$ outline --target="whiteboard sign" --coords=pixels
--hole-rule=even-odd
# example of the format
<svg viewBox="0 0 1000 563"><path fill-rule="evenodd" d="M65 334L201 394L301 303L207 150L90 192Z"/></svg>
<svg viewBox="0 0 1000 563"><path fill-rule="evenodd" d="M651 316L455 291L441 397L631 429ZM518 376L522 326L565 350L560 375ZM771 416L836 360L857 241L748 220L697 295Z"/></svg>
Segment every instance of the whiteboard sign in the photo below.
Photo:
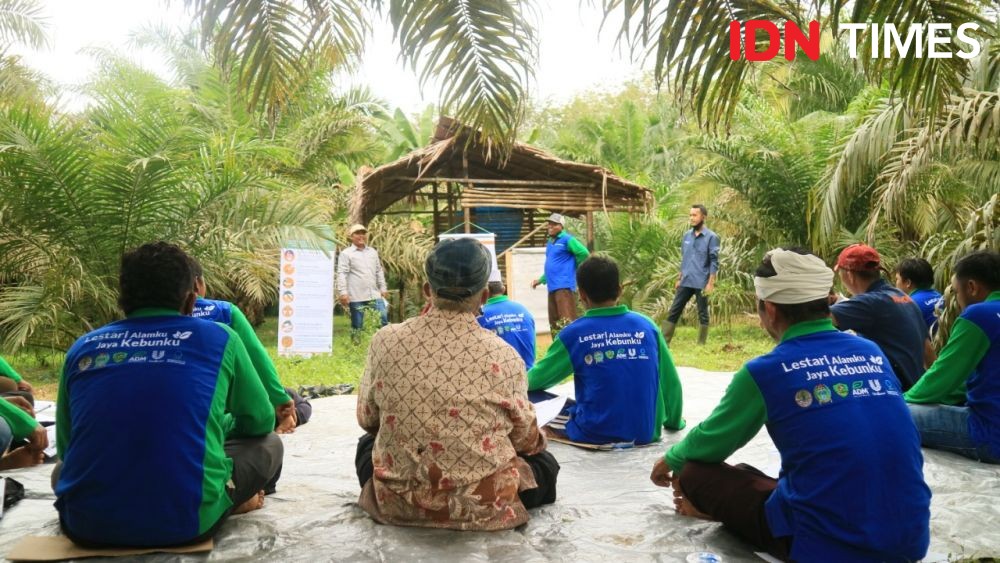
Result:
<svg viewBox="0 0 1000 563"><path fill-rule="evenodd" d="M333 350L334 258L332 253L317 249L295 248L281 248L278 309L278 353L283 356L294 355L328 354Z"/></svg>
<svg viewBox="0 0 1000 563"><path fill-rule="evenodd" d="M488 249L491 255L492 263L492 270L489 279L490 282L502 281L501 274L499 270L495 246L495 233L456 233L454 234L442 234L438 236L440 241L464 238L471 238L480 242Z"/></svg>

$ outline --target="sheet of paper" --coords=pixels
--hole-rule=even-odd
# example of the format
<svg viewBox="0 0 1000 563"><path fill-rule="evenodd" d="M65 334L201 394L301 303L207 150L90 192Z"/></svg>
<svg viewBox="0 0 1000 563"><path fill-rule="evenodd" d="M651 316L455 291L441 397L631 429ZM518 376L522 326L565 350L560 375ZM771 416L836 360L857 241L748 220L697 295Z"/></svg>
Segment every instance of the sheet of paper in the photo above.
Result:
<svg viewBox="0 0 1000 563"><path fill-rule="evenodd" d="M36 400L34 406L35 416L37 421L42 424L53 423L55 422L56 413L55 402Z"/></svg>
<svg viewBox="0 0 1000 563"><path fill-rule="evenodd" d="M534 403L538 425L540 428L553 420L562 410L567 400L567 396L557 396L554 398Z"/></svg>
<svg viewBox="0 0 1000 563"><path fill-rule="evenodd" d="M48 437L49 447L43 451L44 455L49 458L53 458L57 455L56 438L56 427L54 425L46 427Z"/></svg>

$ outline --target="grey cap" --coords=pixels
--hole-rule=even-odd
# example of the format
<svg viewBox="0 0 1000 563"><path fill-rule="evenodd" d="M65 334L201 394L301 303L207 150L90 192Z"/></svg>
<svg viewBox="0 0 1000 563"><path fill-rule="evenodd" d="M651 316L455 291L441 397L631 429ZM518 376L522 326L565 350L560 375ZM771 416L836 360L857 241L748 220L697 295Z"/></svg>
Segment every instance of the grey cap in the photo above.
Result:
<svg viewBox="0 0 1000 563"><path fill-rule="evenodd" d="M441 241L433 249L425 261L425 273L435 295L446 299L458 301L470 297L486 287L492 268L492 260L489 252L483 244L472 238L460 238Z"/></svg>
<svg viewBox="0 0 1000 563"><path fill-rule="evenodd" d="M564 217L562 214L554 213L549 216L547 220L548 222L555 223L565 226Z"/></svg>

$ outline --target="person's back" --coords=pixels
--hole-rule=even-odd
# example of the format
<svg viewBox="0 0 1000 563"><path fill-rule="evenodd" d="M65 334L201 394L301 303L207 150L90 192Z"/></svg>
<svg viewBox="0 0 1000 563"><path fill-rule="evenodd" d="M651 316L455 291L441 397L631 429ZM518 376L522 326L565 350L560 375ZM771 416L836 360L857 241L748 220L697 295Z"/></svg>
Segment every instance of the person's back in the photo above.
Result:
<svg viewBox="0 0 1000 563"><path fill-rule="evenodd" d="M119 304L128 318L108 324L79 338L68 352L60 381L56 427L59 462L52 474L61 528L72 541L88 546L111 547L180 545L209 537L231 512L261 508L265 491L273 488L281 469L282 443L273 433L273 411L241 341L230 327L189 316L195 300L192 260L177 246L162 242L145 244L122 257ZM226 429L231 424L234 438L227 440Z"/></svg>
<svg viewBox="0 0 1000 563"><path fill-rule="evenodd" d="M927 328L931 329L938 320L935 313L937 306L942 302L943 296L933 288L917 289L909 295L918 306L924 319Z"/></svg>
<svg viewBox="0 0 1000 563"><path fill-rule="evenodd" d="M971 411L969 426L970 433L977 442L989 444L996 457L1000 458L1000 291L994 291L986 301L968 306L959 317L970 322L981 330L989 344L988 348L967 381L967 403Z"/></svg>
<svg viewBox="0 0 1000 563"><path fill-rule="evenodd" d="M542 359L528 372L528 388L532 391L550 388L572 374L574 378L575 400L565 427L566 436L573 441L594 444L629 442L644 444L659 440L662 428L683 429L681 385L664 339L655 323L643 315L629 311L627 306L617 304L621 293L620 274L614 259L596 254L584 261L577 272L581 298L587 310L585 316L572 322L558 334Z"/></svg>
<svg viewBox="0 0 1000 563"><path fill-rule="evenodd" d="M876 343L890 360L894 373L898 376L904 391L910 389L923 373L924 342L927 338L927 327L922 313L912 298L880 277L866 291L830 307L837 325L842 330L851 329L861 336Z"/></svg>
<svg viewBox="0 0 1000 563"><path fill-rule="evenodd" d="M94 542L122 545L167 545L186 541L205 533L232 504L224 489L232 464L223 451L222 417L232 382L232 353L226 350L236 338L232 331L212 322L186 317L170 311L146 310L149 314L111 323L84 336L68 351L59 404L60 413L67 416L58 438L63 465L56 491L58 511L65 526L77 537ZM273 425L273 416L266 402L254 418L242 420L248 413L237 412L237 427L259 427L260 433L267 433Z"/></svg>
<svg viewBox="0 0 1000 563"><path fill-rule="evenodd" d="M658 330L652 322L645 317L622 306L600 310L607 313L599 316L585 316L568 325L557 337L567 351L573 365L576 406L572 416L566 427L567 436L574 441L599 444L622 442L650 443L659 437L659 426L663 415L657 416L659 391L659 349L657 341Z"/></svg>
<svg viewBox="0 0 1000 563"><path fill-rule="evenodd" d="M534 318L525 306L519 303L512 301L498 288L495 294L492 285L497 284L502 288L502 282L491 282L491 296L482 309L482 315L478 317L478 322L482 327L495 333L515 349L524 361L526 369L531 369L535 362L536 344L536 338Z"/></svg>
<svg viewBox="0 0 1000 563"><path fill-rule="evenodd" d="M191 315L192 317L221 323L231 327L232 324L233 307L230 302L221 300L208 299L200 296L196 301Z"/></svg>
<svg viewBox="0 0 1000 563"><path fill-rule="evenodd" d="M902 396L899 382L878 346L867 340L826 329L800 335L788 334L772 352L749 362L746 366L767 406L767 429L782 457L782 474L777 488L766 504L768 521L775 536L792 535L792 556L799 560L821 555L829 561L888 560L918 560L924 556L929 542L928 526L930 492L923 480L920 440Z"/></svg>
<svg viewBox="0 0 1000 563"><path fill-rule="evenodd" d="M485 286L491 265L488 250L475 240L463 239L439 243L427 261L427 292L434 291L434 305L425 315L383 328L372 337L366 370L359 389L358 422L368 435L360 441L357 462L362 490L358 504L381 523L469 530L511 529L529 520L526 508L555 501L556 461L545 451L545 440L537 426L534 410L527 397L523 361L509 344L479 326L474 313L486 298Z"/></svg>

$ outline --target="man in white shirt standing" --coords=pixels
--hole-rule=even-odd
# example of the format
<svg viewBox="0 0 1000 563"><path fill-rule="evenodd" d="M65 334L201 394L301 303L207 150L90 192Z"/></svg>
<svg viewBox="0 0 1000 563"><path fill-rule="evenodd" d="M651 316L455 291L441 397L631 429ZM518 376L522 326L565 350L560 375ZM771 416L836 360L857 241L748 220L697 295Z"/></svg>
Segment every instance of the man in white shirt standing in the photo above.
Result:
<svg viewBox="0 0 1000 563"><path fill-rule="evenodd" d="M341 305L349 309L352 329L352 339L356 342L363 324L365 309L375 309L380 315L382 327L389 323L386 305L387 289L384 273L377 251L367 245L367 230L362 224L356 224L350 227L348 233L352 244L341 252L338 260L336 285Z"/></svg>

